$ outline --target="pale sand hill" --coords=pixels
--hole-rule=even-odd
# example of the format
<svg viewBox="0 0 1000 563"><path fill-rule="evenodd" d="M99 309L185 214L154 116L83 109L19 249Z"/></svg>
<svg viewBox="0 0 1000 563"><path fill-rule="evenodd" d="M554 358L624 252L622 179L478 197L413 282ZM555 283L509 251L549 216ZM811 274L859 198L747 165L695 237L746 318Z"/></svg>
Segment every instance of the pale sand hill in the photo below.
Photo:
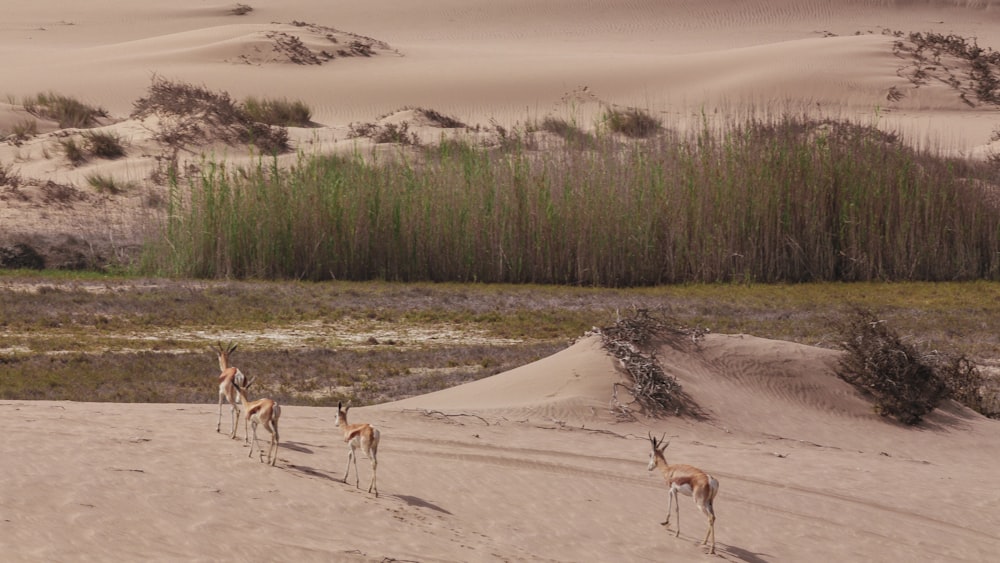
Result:
<svg viewBox="0 0 1000 563"><path fill-rule="evenodd" d="M666 490L659 475L647 472L648 432L669 437L668 460L697 464L719 478L718 558L733 561L985 561L994 558L1000 520L1000 492L992 484L999 452L998 424L953 405L911 430L876 417L865 402L831 373L831 351L738 335L714 335L688 350L661 349L667 371L676 374L709 417L616 422L607 409L611 385L620 378L596 337L587 337L563 352L517 370L433 394L375 407L351 409L351 421L370 421L382 428L378 499L342 481L347 450L333 425L336 409L285 406L281 422L282 445L275 469L246 457L247 449L215 431L216 405L141 405L5 401L0 404L6 447L0 481L0 545L6 561L119 560L379 561L386 558L419 561L634 561L707 559L698 543L706 526L688 498L682 498L680 539L659 526L666 512ZM360 460L362 487L370 477L370 467Z"/></svg>

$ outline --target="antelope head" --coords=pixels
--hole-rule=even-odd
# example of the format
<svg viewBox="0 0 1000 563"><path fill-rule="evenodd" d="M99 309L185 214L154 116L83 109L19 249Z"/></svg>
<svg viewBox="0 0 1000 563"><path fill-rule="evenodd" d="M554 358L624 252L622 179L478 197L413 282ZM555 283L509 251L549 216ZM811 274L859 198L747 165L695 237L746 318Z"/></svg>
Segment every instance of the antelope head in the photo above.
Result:
<svg viewBox="0 0 1000 563"><path fill-rule="evenodd" d="M234 343L230 343L227 347L224 347L220 340L217 344L217 353L221 370L226 370L229 366L229 357L237 348L238 344Z"/></svg>
<svg viewBox="0 0 1000 563"><path fill-rule="evenodd" d="M649 458L649 462L647 467L648 471L653 471L656 467L657 453L663 458L663 452L669 444L668 440L665 444L663 441L665 435L658 440L648 432L649 439L651 444L651 449Z"/></svg>

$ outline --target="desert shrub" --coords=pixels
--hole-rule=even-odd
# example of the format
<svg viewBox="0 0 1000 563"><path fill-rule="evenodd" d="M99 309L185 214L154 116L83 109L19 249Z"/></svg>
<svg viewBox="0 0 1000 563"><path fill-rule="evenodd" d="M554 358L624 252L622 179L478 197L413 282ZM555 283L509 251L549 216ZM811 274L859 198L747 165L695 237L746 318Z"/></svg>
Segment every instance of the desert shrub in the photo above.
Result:
<svg viewBox="0 0 1000 563"><path fill-rule="evenodd" d="M410 132L408 122L397 123L388 123L383 125L367 122L369 123L352 123L349 127L348 138L355 138L364 137L369 138L377 144L396 143L403 145L407 145L420 146L420 141L415 132Z"/></svg>
<svg viewBox="0 0 1000 563"><path fill-rule="evenodd" d="M238 3L235 7L231 9L229 13L233 15L238 15L240 16L245 15L253 11L252 7L246 4Z"/></svg>
<svg viewBox="0 0 1000 563"><path fill-rule="evenodd" d="M417 108L415 111L435 126L443 128L465 128L466 124L456 118L444 114L432 109Z"/></svg>
<svg viewBox="0 0 1000 563"><path fill-rule="evenodd" d="M244 100L242 107L253 121L269 125L303 127L311 126L311 111L307 104L299 100L291 101L284 99L260 99L253 97L249 97Z"/></svg>
<svg viewBox="0 0 1000 563"><path fill-rule="evenodd" d="M59 142L64 153L64 154L73 166L78 166L87 160L86 152L84 147L76 142L72 137Z"/></svg>
<svg viewBox="0 0 1000 563"><path fill-rule="evenodd" d="M15 188L21 185L22 179L20 175L13 170L13 165L11 164L4 165L0 164L0 186L10 186Z"/></svg>
<svg viewBox="0 0 1000 563"><path fill-rule="evenodd" d="M570 123L564 119L547 116L542 121L539 126L540 129L556 135L562 138L568 143L575 146L586 147L592 147L595 143L595 138L574 124Z"/></svg>
<svg viewBox="0 0 1000 563"><path fill-rule="evenodd" d="M89 153L100 158L113 159L123 157L126 153L121 139L117 134L110 132L89 132L84 135L84 141L86 149Z"/></svg>
<svg viewBox="0 0 1000 563"><path fill-rule="evenodd" d="M23 105L28 112L34 115L57 121L60 128L84 128L98 125L97 117L107 117L107 112L103 109L90 106L73 98L49 92L50 93L40 93L24 101Z"/></svg>
<svg viewBox="0 0 1000 563"><path fill-rule="evenodd" d="M26 244L19 243L8 246L0 246L0 268L21 269L31 269L40 270L45 268L45 260L34 248Z"/></svg>
<svg viewBox="0 0 1000 563"><path fill-rule="evenodd" d="M883 416L890 416L907 425L917 424L943 400L949 395L949 387L927 359L871 311L864 309L858 309L846 317L841 323L840 329L843 340L842 345L846 352L838 367L838 375L873 398L876 411Z"/></svg>
<svg viewBox="0 0 1000 563"><path fill-rule="evenodd" d="M256 122L244 108L234 102L227 92L216 92L191 84L172 81L154 76L147 96L134 101L131 117L140 118L155 114L167 118L155 136L158 141L174 148L214 141L220 141L231 144L240 143L252 143L262 151L268 153L284 152L289 148L287 130L282 127L272 127L266 124Z"/></svg>
<svg viewBox="0 0 1000 563"><path fill-rule="evenodd" d="M609 108L605 113L604 118L609 129L613 132L619 133L631 138L644 138L652 136L662 129L661 122L644 111L637 108L628 108L624 110L613 109Z"/></svg>

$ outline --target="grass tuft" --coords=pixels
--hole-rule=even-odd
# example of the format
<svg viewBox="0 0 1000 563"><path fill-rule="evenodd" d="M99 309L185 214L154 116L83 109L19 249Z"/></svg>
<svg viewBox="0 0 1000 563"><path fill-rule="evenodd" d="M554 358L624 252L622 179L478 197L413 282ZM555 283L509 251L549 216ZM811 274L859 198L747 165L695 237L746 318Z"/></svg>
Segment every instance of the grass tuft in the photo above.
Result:
<svg viewBox="0 0 1000 563"><path fill-rule="evenodd" d="M40 93L26 99L23 104L27 111L36 116L57 121L60 128L86 128L98 125L98 118L109 116L105 110L87 105L77 99L50 92L48 93Z"/></svg>
<svg viewBox="0 0 1000 563"><path fill-rule="evenodd" d="M308 127L312 125L311 116L311 111L307 104L299 100L291 101L283 99L260 99L253 97L247 97L242 104L243 109L253 121L270 125L289 127Z"/></svg>
<svg viewBox="0 0 1000 563"><path fill-rule="evenodd" d="M96 131L92 131L84 134L84 141L87 151L96 157L108 159L115 159L125 156L126 152L120 136L112 132Z"/></svg>

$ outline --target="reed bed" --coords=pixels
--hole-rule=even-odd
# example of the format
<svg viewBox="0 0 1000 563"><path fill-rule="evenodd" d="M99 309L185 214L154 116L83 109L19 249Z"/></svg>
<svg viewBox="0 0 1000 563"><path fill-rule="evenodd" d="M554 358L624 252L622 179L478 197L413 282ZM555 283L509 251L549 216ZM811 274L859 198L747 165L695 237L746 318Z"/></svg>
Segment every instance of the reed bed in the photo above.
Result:
<svg viewBox="0 0 1000 563"><path fill-rule="evenodd" d="M619 287L698 282L768 282L1000 279L1000 210L996 198L999 166L953 159L908 147L893 135L859 124L786 116L700 128L684 134L665 132L639 142L611 134L598 135L593 144L533 151L528 143L499 151L461 140L387 156L301 156L296 166L280 169L275 161L262 160L252 169L237 169L210 162L189 186L175 185L163 237L147 245L142 266L148 273L211 278L308 279L535 283Z"/></svg>

